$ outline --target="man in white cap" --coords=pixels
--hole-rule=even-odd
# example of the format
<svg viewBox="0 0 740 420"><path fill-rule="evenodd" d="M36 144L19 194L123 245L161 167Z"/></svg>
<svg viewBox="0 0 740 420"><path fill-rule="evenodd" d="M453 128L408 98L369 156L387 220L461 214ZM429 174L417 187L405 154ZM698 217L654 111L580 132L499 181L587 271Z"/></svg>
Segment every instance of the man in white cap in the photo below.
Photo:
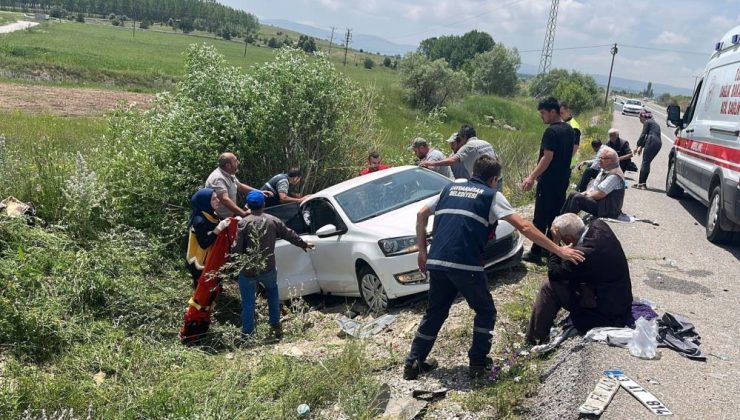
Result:
<svg viewBox="0 0 740 420"><path fill-rule="evenodd" d="M418 137L413 139L412 143L408 148L409 151L413 151L419 160L420 164L426 161L440 161L445 159L445 156L442 152L435 148L430 148L427 141L424 138ZM439 166L435 167L428 168L448 178L453 178L453 174L451 168L448 166Z"/></svg>

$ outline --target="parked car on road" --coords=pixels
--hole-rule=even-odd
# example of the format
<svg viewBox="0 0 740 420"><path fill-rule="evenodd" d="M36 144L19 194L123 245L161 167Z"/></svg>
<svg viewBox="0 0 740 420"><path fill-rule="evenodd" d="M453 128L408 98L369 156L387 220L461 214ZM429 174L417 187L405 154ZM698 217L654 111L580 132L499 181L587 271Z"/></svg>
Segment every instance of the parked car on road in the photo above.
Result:
<svg viewBox="0 0 740 420"><path fill-rule="evenodd" d="M669 105L667 119L678 127L673 147L669 155L669 164L666 182L666 192L668 196L678 198L686 192L708 207L705 229L707 238L712 242L719 243L730 241L734 232L740 231L740 99L738 95L740 87L740 25L726 34L718 43L695 89L692 99L681 118L679 105Z"/></svg>
<svg viewBox="0 0 740 420"><path fill-rule="evenodd" d="M373 311L385 311L392 299L425 291L429 288L427 274L419 271L417 265L418 249L415 236L416 214L428 199L439 194L451 180L435 172L414 166L402 166L351 179L313 194L310 199L300 205L294 203L269 208L265 211L280 218L307 241L315 243L315 249L307 253L283 240L276 242L275 255L277 262L279 294L282 300L314 293L362 297ZM504 220L498 222L495 237L488 242L484 252L484 264L487 270L505 267L519 262L523 247L523 236ZM433 241L432 222L427 236Z"/></svg>
<svg viewBox="0 0 740 420"><path fill-rule="evenodd" d="M624 103L622 109L622 115L629 114L640 115L638 114L645 109L641 101L636 99L627 99Z"/></svg>

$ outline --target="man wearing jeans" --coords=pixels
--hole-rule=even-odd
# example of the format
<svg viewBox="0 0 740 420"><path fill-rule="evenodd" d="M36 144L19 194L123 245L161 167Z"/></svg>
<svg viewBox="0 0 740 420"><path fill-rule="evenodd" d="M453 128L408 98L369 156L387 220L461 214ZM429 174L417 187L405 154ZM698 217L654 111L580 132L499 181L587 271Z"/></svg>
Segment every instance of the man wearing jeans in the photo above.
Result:
<svg viewBox="0 0 740 420"><path fill-rule="evenodd" d="M268 304L269 320L273 335L277 338L282 338L282 328L280 323L279 296L278 292L276 264L274 255L275 243L277 239L283 239L304 250L313 249L314 245L303 241L296 232L290 229L279 219L271 215L263 213L265 205L265 197L260 191L251 191L247 197L247 207L251 210L251 214L245 217L239 222L236 241L232 249L233 253L247 254L250 260L240 273L239 278L239 284L242 303L242 329L243 335L248 336L254 332L254 317L257 283L261 283L266 291Z"/></svg>

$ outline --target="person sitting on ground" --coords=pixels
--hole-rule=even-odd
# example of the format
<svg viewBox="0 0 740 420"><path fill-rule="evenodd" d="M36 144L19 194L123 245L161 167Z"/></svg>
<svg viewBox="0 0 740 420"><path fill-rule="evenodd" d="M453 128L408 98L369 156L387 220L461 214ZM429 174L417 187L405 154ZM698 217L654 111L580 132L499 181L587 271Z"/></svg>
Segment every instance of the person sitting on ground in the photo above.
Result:
<svg viewBox="0 0 740 420"><path fill-rule="evenodd" d="M586 190L590 181L598 175L600 169L599 156L600 151L603 146L601 140L597 139L591 140L591 146L595 153L594 159L578 162L577 169L582 170L584 166L588 166L584 171L575 191L582 192Z"/></svg>
<svg viewBox="0 0 740 420"><path fill-rule="evenodd" d="M292 193L289 192L290 186L294 186L299 184L301 180L301 171L297 168L291 168L285 173L278 174L274 176L263 185L262 190L272 193L272 196L266 199L266 207L289 203L299 203L307 198L296 192Z"/></svg>
<svg viewBox="0 0 740 420"><path fill-rule="evenodd" d="M196 288L198 280L202 273L208 253L219 233L229 225L230 219L219 220L216 213L221 204L215 191L210 188L202 188L193 195L191 200L192 206L192 213L189 220L188 227L189 231L188 236L188 243L186 255L187 267L193 278L193 288Z"/></svg>
<svg viewBox="0 0 740 420"><path fill-rule="evenodd" d="M563 308L570 312L570 318L577 330L582 334L595 327L627 327L632 321L631 307L632 299L631 281L627 259L619 241L606 222L598 219L593 221L588 228L576 214L567 213L556 217L552 224L553 241L573 247L584 252L585 260L576 265L564 260L555 254L551 254L548 262L548 279L542 284L534 304L526 337L527 343L538 344L546 342L559 309Z"/></svg>
<svg viewBox="0 0 740 420"><path fill-rule="evenodd" d="M616 151L619 157L619 164L623 172L632 171L637 171L637 167L631 160L633 154L628 141L620 138L619 135L619 131L615 128L610 128L608 132L608 140L606 145L610 147Z"/></svg>
<svg viewBox="0 0 740 420"><path fill-rule="evenodd" d="M251 213L238 222L237 238L232 247L232 252L241 254L259 251L258 257L265 263L261 269L254 264L245 266L240 272L238 281L242 302L242 334L247 339L254 331L254 317L257 283L261 283L265 289L267 296L269 322L274 338L282 338L282 329L280 321L280 308L275 255L275 243L277 239L283 239L301 248L305 251L314 248L313 244L306 242L294 231L290 229L277 217L264 213L265 196L256 190L247 195L247 205ZM255 235L259 239L259 243L254 243Z"/></svg>
<svg viewBox="0 0 740 420"><path fill-rule="evenodd" d="M409 146L408 150L413 151L419 160L419 164L426 161L437 161L444 160L445 156L442 152L435 148L430 148L426 140L420 137L416 137L412 142L411 146ZM430 169L446 177L451 178L453 177L452 169L448 166L440 166L436 167L431 167Z"/></svg>
<svg viewBox="0 0 740 420"><path fill-rule="evenodd" d="M573 192L567 198L561 213L577 213L582 210L587 212L596 217L616 218L620 215L624 199L625 189L624 174L620 167L616 151L606 145L601 149L599 158L601 169L590 188L585 193L579 192Z"/></svg>
<svg viewBox="0 0 740 420"><path fill-rule="evenodd" d="M425 161L420 164L421 167L432 168L443 166L452 166L458 162L462 162L468 174L472 174L474 165L478 158L485 155L496 159L497 156L492 146L489 142L477 138L475 129L470 124L464 124L458 132L457 137L451 137L448 142L453 141L457 143L456 152L453 156L439 161Z"/></svg>
<svg viewBox="0 0 740 420"><path fill-rule="evenodd" d="M380 170L384 170L389 168L389 166L381 163L381 159L379 153L376 151L371 151L368 156L368 167L362 169L359 174L360 176L369 174Z"/></svg>

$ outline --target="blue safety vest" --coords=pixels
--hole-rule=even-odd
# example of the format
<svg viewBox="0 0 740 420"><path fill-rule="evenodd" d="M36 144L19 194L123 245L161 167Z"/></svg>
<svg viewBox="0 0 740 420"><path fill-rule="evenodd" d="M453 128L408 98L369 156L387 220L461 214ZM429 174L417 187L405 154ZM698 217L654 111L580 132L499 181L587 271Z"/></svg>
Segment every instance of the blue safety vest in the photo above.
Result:
<svg viewBox="0 0 740 420"><path fill-rule="evenodd" d="M482 259L482 254L492 232L495 227L495 223L489 223L489 217L490 209L497 192L495 188L490 187L478 178L473 178L463 183L454 182L446 186L442 191L434 213L433 238L427 261L428 269L447 271L455 270L474 271L484 271Z"/></svg>

